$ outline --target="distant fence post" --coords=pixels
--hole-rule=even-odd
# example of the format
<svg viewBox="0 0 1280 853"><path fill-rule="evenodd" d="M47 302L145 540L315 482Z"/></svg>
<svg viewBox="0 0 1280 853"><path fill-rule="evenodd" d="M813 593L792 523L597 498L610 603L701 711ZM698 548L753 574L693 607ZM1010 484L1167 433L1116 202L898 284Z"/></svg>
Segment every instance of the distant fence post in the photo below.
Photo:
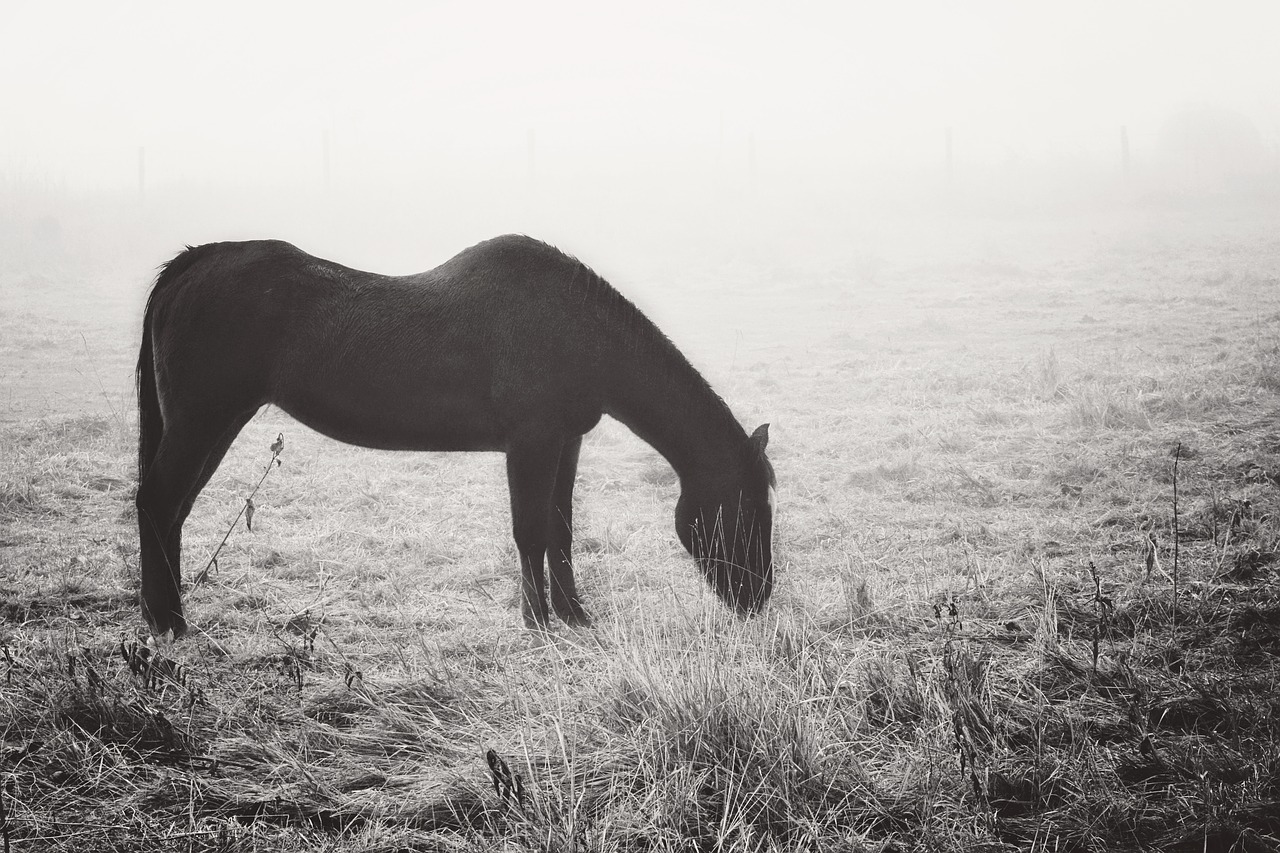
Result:
<svg viewBox="0 0 1280 853"><path fill-rule="evenodd" d="M717 149L716 158L717 156L717 167L723 169L724 165L725 133L725 119L723 109L719 114Z"/></svg>
<svg viewBox="0 0 1280 853"><path fill-rule="evenodd" d="M527 129L527 167L528 179L530 190L534 189L536 182L536 136L535 129L531 127Z"/></svg>
<svg viewBox="0 0 1280 853"><path fill-rule="evenodd" d="M951 126L949 126L945 128L944 140L945 148L945 155L944 165L946 182L949 188L953 184L954 176L953 135Z"/></svg>
<svg viewBox="0 0 1280 853"><path fill-rule="evenodd" d="M331 179L330 139L329 130L326 128L322 130L322 159L323 187L326 192L330 189Z"/></svg>

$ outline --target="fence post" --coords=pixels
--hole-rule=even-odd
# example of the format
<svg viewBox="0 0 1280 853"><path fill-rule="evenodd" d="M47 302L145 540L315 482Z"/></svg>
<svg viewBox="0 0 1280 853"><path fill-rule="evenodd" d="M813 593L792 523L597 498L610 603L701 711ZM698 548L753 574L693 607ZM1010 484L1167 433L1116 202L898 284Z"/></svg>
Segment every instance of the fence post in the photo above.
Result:
<svg viewBox="0 0 1280 853"><path fill-rule="evenodd" d="M953 136L952 128L949 126L945 128L945 176L946 182L949 188L953 183L954 177Z"/></svg>
<svg viewBox="0 0 1280 853"><path fill-rule="evenodd" d="M329 130L326 128L322 130L322 159L323 185L325 192L329 191L331 184L331 176L330 139Z"/></svg>
<svg viewBox="0 0 1280 853"><path fill-rule="evenodd" d="M536 182L536 138L535 129L531 127L527 130L527 163L528 179L530 190L534 189Z"/></svg>

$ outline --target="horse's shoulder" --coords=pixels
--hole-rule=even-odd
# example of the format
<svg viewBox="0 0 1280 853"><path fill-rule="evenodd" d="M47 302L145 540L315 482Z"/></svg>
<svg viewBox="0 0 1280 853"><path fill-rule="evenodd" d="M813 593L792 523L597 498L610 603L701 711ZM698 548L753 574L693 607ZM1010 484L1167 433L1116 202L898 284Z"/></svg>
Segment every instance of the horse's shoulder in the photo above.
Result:
<svg viewBox="0 0 1280 853"><path fill-rule="evenodd" d="M559 251L549 244L545 242L524 234L514 233L509 233L496 236L480 242L476 247L485 247L495 250L506 250L529 251L541 253Z"/></svg>
<svg viewBox="0 0 1280 853"><path fill-rule="evenodd" d="M484 241L472 247L464 253L471 253L502 264L527 266L531 264L538 264L561 267L571 264L577 264L576 260L551 244L523 234L505 234Z"/></svg>
<svg viewBox="0 0 1280 853"><path fill-rule="evenodd" d="M525 235L506 234L483 241L463 250L448 261L419 277L440 290L471 294L491 293L509 299L517 292L544 294L557 288L549 286L555 282L571 282L579 262L550 245Z"/></svg>

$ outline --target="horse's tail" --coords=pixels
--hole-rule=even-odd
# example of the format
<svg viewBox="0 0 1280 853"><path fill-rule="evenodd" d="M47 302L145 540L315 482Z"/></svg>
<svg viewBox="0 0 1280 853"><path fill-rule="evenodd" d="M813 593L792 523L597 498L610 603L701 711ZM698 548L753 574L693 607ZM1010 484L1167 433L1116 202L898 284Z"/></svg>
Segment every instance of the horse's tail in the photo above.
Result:
<svg viewBox="0 0 1280 853"><path fill-rule="evenodd" d="M163 265L152 288L145 307L141 342L136 372L136 378L139 418L138 480L140 485L158 450L163 430L163 421L156 382L153 345L154 320L157 294L190 267L200 254L199 249L188 246L185 250Z"/></svg>
<svg viewBox="0 0 1280 853"><path fill-rule="evenodd" d="M139 486L143 482L148 468L157 451L163 428L163 422L155 380L152 337L155 289L160 285L158 279L147 302L144 315L142 337L136 371L136 379L139 419L139 440L137 473Z"/></svg>

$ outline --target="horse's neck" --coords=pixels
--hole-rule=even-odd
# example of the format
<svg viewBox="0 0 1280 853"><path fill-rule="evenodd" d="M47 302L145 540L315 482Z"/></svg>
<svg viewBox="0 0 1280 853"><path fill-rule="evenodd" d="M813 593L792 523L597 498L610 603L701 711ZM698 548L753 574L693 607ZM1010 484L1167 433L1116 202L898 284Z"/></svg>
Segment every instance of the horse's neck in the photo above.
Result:
<svg viewBox="0 0 1280 853"><path fill-rule="evenodd" d="M685 487L720 479L732 469L745 434L727 406L710 389L693 368L678 353L659 350L630 354L619 362L614 381L607 390L605 409L663 455L676 471Z"/></svg>

